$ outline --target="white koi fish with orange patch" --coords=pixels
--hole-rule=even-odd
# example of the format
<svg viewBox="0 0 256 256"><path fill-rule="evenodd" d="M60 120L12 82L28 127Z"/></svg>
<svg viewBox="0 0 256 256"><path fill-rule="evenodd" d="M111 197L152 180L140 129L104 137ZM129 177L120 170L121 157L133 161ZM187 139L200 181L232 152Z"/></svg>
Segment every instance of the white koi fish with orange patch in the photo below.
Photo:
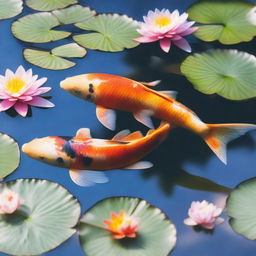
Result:
<svg viewBox="0 0 256 256"><path fill-rule="evenodd" d="M104 183L108 181L104 173L96 171L103 171L115 169L146 169L152 167L152 163L145 161L139 161L160 144L168 135L171 125L162 123L158 129L148 131L147 135L143 136L139 131L131 133L127 130L121 131L110 140L98 139L91 138L90 130L86 128L83 128L78 131L75 137L65 137L51 136L32 140L31 142L27 143L22 146L22 151L32 158L51 165L70 169L70 175L72 180L77 184L81 186L90 186L96 183Z"/></svg>
<svg viewBox="0 0 256 256"><path fill-rule="evenodd" d="M139 121L152 129L153 127L150 115L170 123L172 127L182 127L190 130L202 137L208 145L219 158L223 162L226 164L226 145L229 141L242 135L248 131L256 128L256 125L250 124L207 124L201 121L197 115L185 106L175 100L175 93L172 91L155 91L145 86L153 86L158 85L159 81L149 83L139 82L123 77L105 74L91 73L67 78L60 83L63 89L80 98L97 104L96 114L101 123L111 130L115 129L115 110L120 110L134 113L135 118Z"/></svg>

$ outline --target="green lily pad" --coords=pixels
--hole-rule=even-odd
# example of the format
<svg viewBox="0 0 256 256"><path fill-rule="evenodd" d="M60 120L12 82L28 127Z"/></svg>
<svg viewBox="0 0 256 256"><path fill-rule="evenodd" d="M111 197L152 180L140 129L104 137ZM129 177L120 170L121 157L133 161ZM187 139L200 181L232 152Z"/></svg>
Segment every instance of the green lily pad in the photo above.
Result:
<svg viewBox="0 0 256 256"><path fill-rule="evenodd" d="M122 197L118 198L108 198L98 203L89 210L86 213L82 219L79 228L80 242L87 256L104 256L108 255L129 256L166 256L174 248L176 241L176 229L172 222L159 209L154 207L147 202L138 198ZM126 238L118 240L112 237L111 233L105 229L105 223L102 221L109 219L112 212L118 213L123 210L129 215L139 219L139 224L136 238Z"/></svg>
<svg viewBox="0 0 256 256"><path fill-rule="evenodd" d="M23 52L24 58L29 62L33 64L42 68L54 70L61 70L70 68L76 65L77 64L73 62L65 59L64 58L53 55L50 51L37 50L29 49L25 49Z"/></svg>
<svg viewBox="0 0 256 256"><path fill-rule="evenodd" d="M19 147L17 143L13 138L6 134L2 133L0 133L0 179L4 178L16 170L19 165L20 159L20 152Z"/></svg>
<svg viewBox="0 0 256 256"><path fill-rule="evenodd" d="M96 31L94 32L85 34L77 35L73 37L74 41L83 46L90 49L106 51L115 52L124 50L126 48L132 48L138 45L133 39L139 36L139 34L136 30L138 26L137 22L131 18L125 15L111 14L101 14L90 19L84 22L75 24L76 26L85 30Z"/></svg>
<svg viewBox="0 0 256 256"><path fill-rule="evenodd" d="M0 0L0 20L3 19L7 19L15 16L21 13L23 9L23 1L21 0Z"/></svg>
<svg viewBox="0 0 256 256"><path fill-rule="evenodd" d="M208 42L218 40L223 44L235 44L240 42L244 42L251 41L256 34L256 25L252 24L248 16L254 6L252 3L235 1L228 2L218 1L203 1L195 4L190 7L187 11L190 19L202 24L199 28L195 33L195 36L204 41Z"/></svg>
<svg viewBox="0 0 256 256"><path fill-rule="evenodd" d="M87 7L84 7L80 5L75 5L64 9L58 10L52 12L57 18L61 24L70 24L75 23L82 22L91 18L94 16L95 16L96 12Z"/></svg>
<svg viewBox="0 0 256 256"><path fill-rule="evenodd" d="M230 217L230 224L233 230L249 239L256 240L256 214L255 216L256 209L255 202L256 188L256 177L243 182L236 187L231 193L227 201L227 213Z"/></svg>
<svg viewBox="0 0 256 256"><path fill-rule="evenodd" d="M74 57L81 58L85 56L86 54L86 50L82 47L75 43L70 43L68 44L67 44L56 47L51 51L53 55L61 57L68 57L72 58Z"/></svg>
<svg viewBox="0 0 256 256"><path fill-rule="evenodd" d="M245 52L241 52L236 50L214 50L200 54L195 54L186 58L181 67L181 71L194 86L194 88L203 93L208 94L213 94L215 93L225 98L233 100L241 100L256 97L256 78L255 74L256 66L256 57Z"/></svg>
<svg viewBox="0 0 256 256"><path fill-rule="evenodd" d="M0 190L2 190L6 187L9 189L18 193L23 203L17 211L13 214L0 215L0 234L1 238L0 243L0 251L6 253L13 255L38 255L55 248L73 235L77 231L73 228L77 224L80 214L80 206L77 200L63 187L55 183L46 180L24 179L19 179L14 181L8 182L1 186Z"/></svg>
<svg viewBox="0 0 256 256"><path fill-rule="evenodd" d="M49 11L64 8L70 5L75 4L79 1L76 0L26 0L26 5L32 9L39 11Z"/></svg>
<svg viewBox="0 0 256 256"><path fill-rule="evenodd" d="M37 13L28 15L21 18L14 22L11 27L11 30L14 36L19 39L26 42L44 43L52 41L56 41L67 37L72 33L68 32L55 30L51 29L61 24L56 17L52 14L47 12Z"/></svg>

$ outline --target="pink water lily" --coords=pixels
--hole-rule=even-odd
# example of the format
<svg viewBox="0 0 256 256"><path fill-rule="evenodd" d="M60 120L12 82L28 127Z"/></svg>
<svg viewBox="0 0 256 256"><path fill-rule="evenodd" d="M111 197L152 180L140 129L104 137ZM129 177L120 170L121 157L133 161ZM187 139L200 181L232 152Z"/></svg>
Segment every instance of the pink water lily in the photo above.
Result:
<svg viewBox="0 0 256 256"><path fill-rule="evenodd" d="M199 225L207 229L212 229L218 224L222 223L225 220L219 217L221 214L223 210L224 209L216 207L215 205L204 200L202 202L196 201L192 202L191 206L188 211L189 218L185 219L184 222L186 225L193 226Z"/></svg>
<svg viewBox="0 0 256 256"><path fill-rule="evenodd" d="M22 201L19 196L15 191L12 191L8 189L4 189L4 190L0 195L0 214L11 214L17 210L20 206L22 202Z"/></svg>
<svg viewBox="0 0 256 256"><path fill-rule="evenodd" d="M38 79L38 76L32 74L32 69L26 70L20 65L14 74L10 69L6 69L5 76L0 75L0 98L2 101L0 104L0 112L5 111L13 107L17 113L24 117L27 115L28 109L28 105L39 107L44 107L48 108L50 107L54 107L54 104L47 100L38 96L45 93L52 89L49 87L44 87L40 88L47 80L47 78L42 78Z"/></svg>
<svg viewBox="0 0 256 256"><path fill-rule="evenodd" d="M199 27L192 27L195 23L194 21L188 22L187 20L188 16L187 12L180 15L178 10L173 11L172 13L167 9L162 9L161 11L155 8L155 11L149 11L147 16L143 16L144 22L139 22L140 28L137 30L142 36L133 40L142 43L148 43L152 42L159 41L161 49L166 52L169 52L172 43L183 50L191 53L191 48L188 42L183 37L187 35L191 34L196 31Z"/></svg>

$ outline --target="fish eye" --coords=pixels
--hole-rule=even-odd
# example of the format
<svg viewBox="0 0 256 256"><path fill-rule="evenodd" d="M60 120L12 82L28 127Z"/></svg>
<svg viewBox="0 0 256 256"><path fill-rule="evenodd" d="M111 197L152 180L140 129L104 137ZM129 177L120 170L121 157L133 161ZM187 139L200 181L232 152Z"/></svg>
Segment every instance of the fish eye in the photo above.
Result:
<svg viewBox="0 0 256 256"><path fill-rule="evenodd" d="M73 90L73 93L77 95L80 95L82 93L78 90Z"/></svg>

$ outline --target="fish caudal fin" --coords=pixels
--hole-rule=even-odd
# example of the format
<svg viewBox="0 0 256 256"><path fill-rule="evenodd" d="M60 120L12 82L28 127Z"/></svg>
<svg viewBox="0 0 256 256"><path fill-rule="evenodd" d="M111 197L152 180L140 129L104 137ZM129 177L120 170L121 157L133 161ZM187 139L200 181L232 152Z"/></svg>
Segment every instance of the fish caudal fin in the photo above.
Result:
<svg viewBox="0 0 256 256"><path fill-rule="evenodd" d="M204 140L213 151L224 164L228 163L227 162L226 157L226 145L232 140L239 137L247 132L251 130L256 129L256 125L250 124L208 124L209 130L208 135L204 136Z"/></svg>

